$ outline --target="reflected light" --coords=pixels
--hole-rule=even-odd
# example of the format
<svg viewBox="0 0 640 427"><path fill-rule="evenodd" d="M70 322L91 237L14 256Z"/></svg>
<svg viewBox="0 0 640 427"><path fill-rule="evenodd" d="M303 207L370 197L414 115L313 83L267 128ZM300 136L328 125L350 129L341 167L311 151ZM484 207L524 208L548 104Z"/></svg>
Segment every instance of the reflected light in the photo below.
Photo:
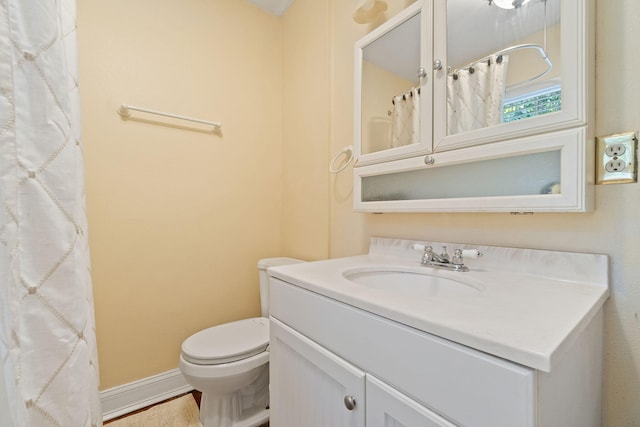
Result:
<svg viewBox="0 0 640 427"><path fill-rule="evenodd" d="M493 3L497 6L504 9L510 9L519 8L530 1L531 0L493 0Z"/></svg>

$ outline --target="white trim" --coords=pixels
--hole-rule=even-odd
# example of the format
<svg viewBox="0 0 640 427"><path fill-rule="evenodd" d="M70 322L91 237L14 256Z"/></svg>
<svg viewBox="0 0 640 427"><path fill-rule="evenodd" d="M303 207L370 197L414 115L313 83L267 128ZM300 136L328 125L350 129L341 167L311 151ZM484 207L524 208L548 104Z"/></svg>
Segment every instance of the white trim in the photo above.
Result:
<svg viewBox="0 0 640 427"><path fill-rule="evenodd" d="M105 390L101 391L100 395L102 407L103 421L107 421L120 416L188 392L193 390L193 387L189 385L179 370L175 369L163 373Z"/></svg>

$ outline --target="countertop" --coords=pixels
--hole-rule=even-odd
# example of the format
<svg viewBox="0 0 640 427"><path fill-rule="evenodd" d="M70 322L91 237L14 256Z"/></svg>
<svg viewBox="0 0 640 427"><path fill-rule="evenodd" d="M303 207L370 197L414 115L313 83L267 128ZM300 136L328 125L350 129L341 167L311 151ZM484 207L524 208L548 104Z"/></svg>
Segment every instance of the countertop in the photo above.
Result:
<svg viewBox="0 0 640 427"><path fill-rule="evenodd" d="M584 329L609 297L608 279L608 260L606 255L562 252L488 246L468 246L451 243L415 241L372 237L369 254L269 268L268 275L308 290L408 326L544 372L550 372L566 346ZM401 292L391 286L386 289L375 289L349 280L343 276L344 272L355 267L370 268L379 266L396 267L407 269L429 269L428 274L449 278L469 283L480 292L453 296L418 296ZM470 272L455 272L419 266L421 253L410 249L414 243L430 243L437 252L442 245L447 245L451 255L456 248L481 250L483 257L465 260Z"/></svg>

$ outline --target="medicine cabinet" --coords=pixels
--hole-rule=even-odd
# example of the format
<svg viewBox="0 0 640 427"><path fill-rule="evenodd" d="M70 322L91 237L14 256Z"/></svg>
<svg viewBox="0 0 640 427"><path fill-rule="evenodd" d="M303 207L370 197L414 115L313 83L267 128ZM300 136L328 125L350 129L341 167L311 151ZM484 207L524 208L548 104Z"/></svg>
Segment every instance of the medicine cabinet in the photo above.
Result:
<svg viewBox="0 0 640 427"><path fill-rule="evenodd" d="M593 0L519 0L515 1L487 0L419 0L356 43L355 48L355 152L356 156L354 206L358 211L522 211L589 211L593 145L588 122L590 113L589 88L593 83L592 36Z"/></svg>

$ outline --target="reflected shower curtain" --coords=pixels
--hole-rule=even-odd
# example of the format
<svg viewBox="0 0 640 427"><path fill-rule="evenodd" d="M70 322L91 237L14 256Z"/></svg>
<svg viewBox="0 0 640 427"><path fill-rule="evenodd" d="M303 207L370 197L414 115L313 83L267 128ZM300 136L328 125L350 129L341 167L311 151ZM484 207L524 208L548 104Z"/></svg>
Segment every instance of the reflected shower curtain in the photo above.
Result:
<svg viewBox="0 0 640 427"><path fill-rule="evenodd" d="M494 55L487 61L479 62L468 68L449 74L447 78L448 130L449 135L486 127L502 123L502 103L505 90L508 56L502 54L500 60Z"/></svg>
<svg viewBox="0 0 640 427"><path fill-rule="evenodd" d="M419 143L420 103L420 92L419 88L413 88L407 93L393 97L393 109L391 115L391 147L398 147L412 144Z"/></svg>
<svg viewBox="0 0 640 427"><path fill-rule="evenodd" d="M97 426L102 424L97 386L98 380L93 301L88 249L78 91L75 0L0 0L0 427Z"/></svg>

